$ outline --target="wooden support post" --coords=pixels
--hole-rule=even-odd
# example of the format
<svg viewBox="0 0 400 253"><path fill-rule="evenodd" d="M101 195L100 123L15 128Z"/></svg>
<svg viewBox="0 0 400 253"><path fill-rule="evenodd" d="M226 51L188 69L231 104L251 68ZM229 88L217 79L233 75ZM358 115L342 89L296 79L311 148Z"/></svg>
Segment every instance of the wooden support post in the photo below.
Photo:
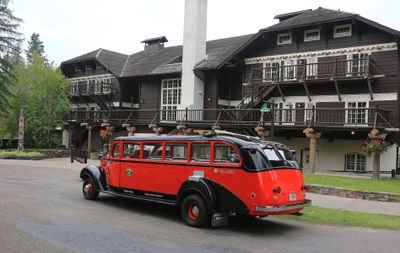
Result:
<svg viewBox="0 0 400 253"><path fill-rule="evenodd" d="M341 96L338 84L338 82L336 79L334 82L336 90L338 96L338 100L341 101Z"/></svg>
<svg viewBox="0 0 400 253"><path fill-rule="evenodd" d="M371 78L367 78L368 89L370 94L370 98L371 100L375 99L373 97L372 85L372 81Z"/></svg>
<svg viewBox="0 0 400 253"><path fill-rule="evenodd" d="M309 156L309 172L314 174L316 172L317 168L316 164L317 152L317 140L321 137L321 133L315 131L314 129L310 128L306 128L303 132L310 141Z"/></svg>
<svg viewBox="0 0 400 253"><path fill-rule="evenodd" d="M86 127L87 131L88 129L88 141L87 154L87 158L90 159L90 156L92 148L92 131L94 127L89 125L87 126Z"/></svg>

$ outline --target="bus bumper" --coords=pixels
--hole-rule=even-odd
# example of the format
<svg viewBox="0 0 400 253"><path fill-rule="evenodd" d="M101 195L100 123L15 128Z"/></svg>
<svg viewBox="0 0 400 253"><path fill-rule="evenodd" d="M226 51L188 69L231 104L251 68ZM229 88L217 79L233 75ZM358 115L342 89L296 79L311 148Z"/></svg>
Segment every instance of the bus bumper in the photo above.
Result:
<svg viewBox="0 0 400 253"><path fill-rule="evenodd" d="M304 200L304 201L300 203L292 204L277 206L256 206L255 209L256 212L264 212L273 213L289 211L298 209L302 209L307 206L310 206L311 204L311 200L307 199Z"/></svg>

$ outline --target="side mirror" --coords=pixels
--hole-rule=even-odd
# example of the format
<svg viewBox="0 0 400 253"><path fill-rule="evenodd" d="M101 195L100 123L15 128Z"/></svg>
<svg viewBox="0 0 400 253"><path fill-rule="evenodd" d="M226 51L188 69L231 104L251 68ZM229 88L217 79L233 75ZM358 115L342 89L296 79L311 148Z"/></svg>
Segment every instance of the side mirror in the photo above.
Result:
<svg viewBox="0 0 400 253"><path fill-rule="evenodd" d="M240 163L240 157L235 153L231 153L229 156L229 158L230 162L235 163Z"/></svg>
<svg viewBox="0 0 400 253"><path fill-rule="evenodd" d="M296 154L296 150L290 150L291 153L294 157Z"/></svg>

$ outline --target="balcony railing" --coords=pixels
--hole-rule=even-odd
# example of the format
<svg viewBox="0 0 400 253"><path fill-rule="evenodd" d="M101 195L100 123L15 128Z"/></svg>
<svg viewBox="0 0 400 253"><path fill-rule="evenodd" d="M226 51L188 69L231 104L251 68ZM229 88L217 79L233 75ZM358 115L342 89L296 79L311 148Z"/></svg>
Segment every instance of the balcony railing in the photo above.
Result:
<svg viewBox="0 0 400 253"><path fill-rule="evenodd" d="M70 122L76 122L98 124L105 122L113 124L123 124L127 123L141 125L152 123L171 124L187 124L193 126L211 126L215 124L221 125L229 128L241 126L246 126L251 127L259 125L271 125L291 127L305 127L309 126L331 128L362 127L391 127L391 123L388 121L390 111L374 108L352 108L348 109L338 108L319 108L303 109L295 108L293 109L276 109L271 112L263 113L258 109L203 109L195 110L191 109L181 110L148 110L142 109L120 110L80 111L71 111L70 116Z"/></svg>
<svg viewBox="0 0 400 253"><path fill-rule="evenodd" d="M112 91L111 83L100 83L102 84L95 83L91 84L83 83L73 83L75 84L71 84L70 92L70 96L81 96L102 95L108 95L112 94L113 90Z"/></svg>
<svg viewBox="0 0 400 253"><path fill-rule="evenodd" d="M334 59L334 61L313 63L279 65L278 63L262 68L253 68L248 78L245 82L249 84L253 83L272 82L287 82L296 81L319 80L332 80L353 79L357 79L375 76L376 75L383 74L376 67L373 61L369 57L357 59L345 60Z"/></svg>

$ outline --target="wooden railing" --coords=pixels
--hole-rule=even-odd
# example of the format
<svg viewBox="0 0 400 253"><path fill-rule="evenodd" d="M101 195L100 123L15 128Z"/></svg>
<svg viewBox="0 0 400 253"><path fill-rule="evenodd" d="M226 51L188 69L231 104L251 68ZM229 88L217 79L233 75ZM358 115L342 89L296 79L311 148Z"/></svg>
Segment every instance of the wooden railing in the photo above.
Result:
<svg viewBox="0 0 400 253"><path fill-rule="evenodd" d="M272 112L263 113L258 109L207 109L159 110L132 109L126 110L110 110L88 111L71 111L69 121L72 122L98 124L105 122L112 124L134 124L141 125L153 123L178 124L186 124L196 126L212 125L216 124L230 127L241 126L271 125L272 121L274 125L293 126L345 127L392 127L389 118L390 111L374 108L314 108L308 109L294 108L292 109L272 109Z"/></svg>
<svg viewBox="0 0 400 253"><path fill-rule="evenodd" d="M382 73L376 67L373 61L369 57L357 59L345 60L334 59L334 61L313 63L295 64L280 65L278 64L261 68L253 68L249 74L248 79L243 81L248 84L266 82L282 82L314 80L335 80L364 78L376 75L381 75Z"/></svg>

